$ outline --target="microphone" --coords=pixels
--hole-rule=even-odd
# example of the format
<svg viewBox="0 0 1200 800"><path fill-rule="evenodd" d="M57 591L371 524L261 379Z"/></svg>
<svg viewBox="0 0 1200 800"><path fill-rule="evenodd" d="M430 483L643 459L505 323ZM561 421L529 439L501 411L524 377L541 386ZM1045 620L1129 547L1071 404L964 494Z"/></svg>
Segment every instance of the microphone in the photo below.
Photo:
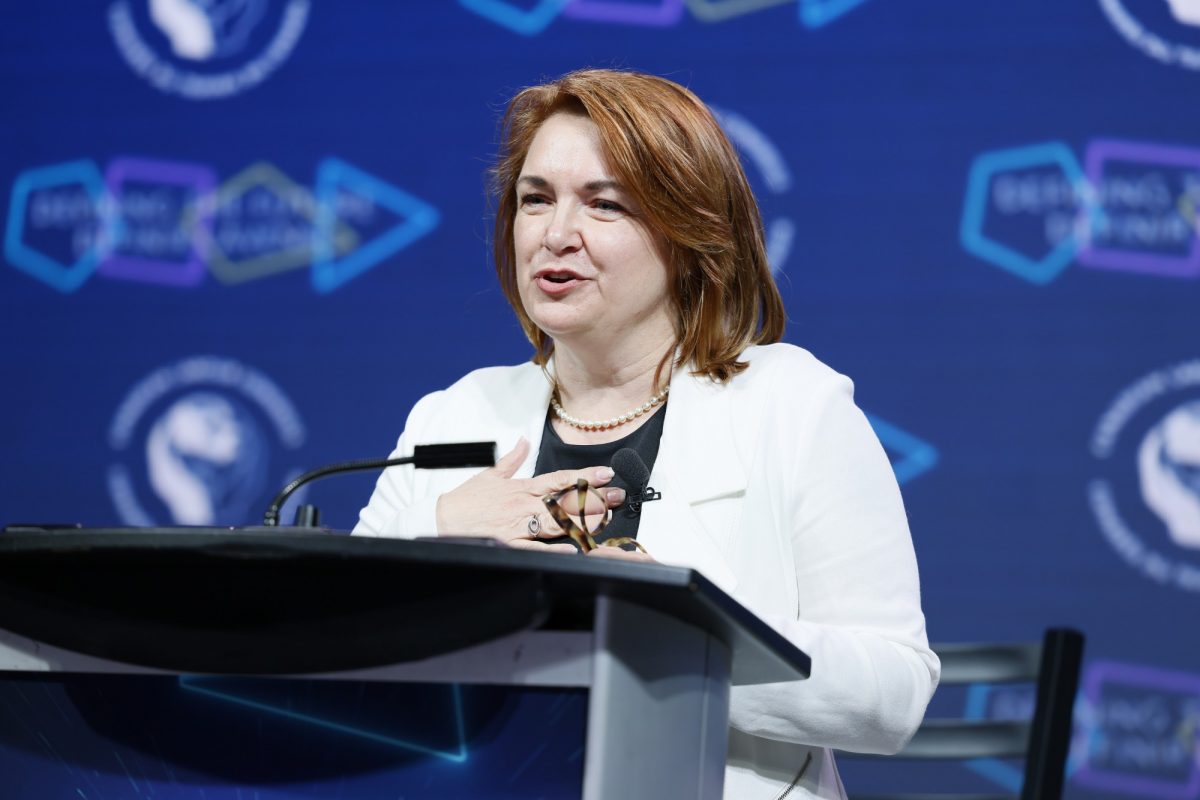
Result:
<svg viewBox="0 0 1200 800"><path fill-rule="evenodd" d="M495 465L495 442L472 442L466 443L416 445L412 456L383 459L361 460L337 463L314 469L299 476L288 484L274 499L264 515L263 526L273 527L278 525L280 509L290 495L302 486L316 479L333 474L382 469L399 465L412 464L416 467L434 469L476 467L491 467ZM305 527L317 527L319 515L315 507L305 506L297 511L297 520L303 519Z"/></svg>
<svg viewBox="0 0 1200 800"><path fill-rule="evenodd" d="M613 470L629 488L626 505L634 515L640 514L642 503L661 499L661 493L649 486L650 470L636 451L630 448L622 448L614 454L610 465Z"/></svg>

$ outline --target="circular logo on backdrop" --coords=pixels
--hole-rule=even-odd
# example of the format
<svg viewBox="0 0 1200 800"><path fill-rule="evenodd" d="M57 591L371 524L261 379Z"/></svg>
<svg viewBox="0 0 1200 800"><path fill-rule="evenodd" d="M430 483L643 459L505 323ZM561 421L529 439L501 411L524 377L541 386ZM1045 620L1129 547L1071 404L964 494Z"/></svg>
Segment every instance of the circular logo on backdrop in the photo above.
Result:
<svg viewBox="0 0 1200 800"><path fill-rule="evenodd" d="M290 461L291 453L303 443L306 433L295 407L279 387L262 373L228 358L198 356L158 369L133 386L116 411L108 435L115 458L108 471L109 490L121 520L127 525L240 525L255 522L272 494L299 471Z"/></svg>
<svg viewBox="0 0 1200 800"><path fill-rule="evenodd" d="M310 8L310 0L118 0L109 7L108 24L118 49L134 72L161 91L196 100L216 99L235 95L262 82L288 58L305 28Z"/></svg>
<svg viewBox="0 0 1200 800"><path fill-rule="evenodd" d="M1097 460L1098 473L1088 486L1088 499L1104 537L1126 563L1154 581L1200 592L1200 360L1193 360L1153 372L1120 392L1100 418L1091 438L1091 452Z"/></svg>
<svg viewBox="0 0 1200 800"><path fill-rule="evenodd" d="M1129 0L1099 0L1102 10L1119 34L1131 45L1150 57L1162 63L1200 71L1200 0L1155 0L1136 2Z"/></svg>
<svg viewBox="0 0 1200 800"><path fill-rule="evenodd" d="M776 205L775 198L788 192L793 182L790 170L780 150L762 131L738 113L722 108L713 108L714 114L725 132L748 164L753 167L751 171L756 179L754 187L764 219L765 239L769 263L773 274L778 275L783 272L796 235L796 226L790 217L776 212L771 207Z"/></svg>

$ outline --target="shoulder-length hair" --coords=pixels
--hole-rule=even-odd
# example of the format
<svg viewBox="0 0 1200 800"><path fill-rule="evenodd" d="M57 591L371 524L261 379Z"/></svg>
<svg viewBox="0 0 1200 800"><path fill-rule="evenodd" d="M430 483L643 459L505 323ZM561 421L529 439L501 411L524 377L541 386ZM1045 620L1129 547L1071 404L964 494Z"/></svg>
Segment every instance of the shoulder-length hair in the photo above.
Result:
<svg viewBox="0 0 1200 800"><path fill-rule="evenodd" d="M556 112L583 113L597 126L608 167L637 202L648 225L667 240L669 280L674 314L676 365L691 365L693 372L724 383L749 365L737 359L748 345L780 341L786 316L767 258L761 214L735 150L706 105L687 88L666 79L639 73L599 69L573 72L553 82L524 89L511 100L502 119L500 152L493 172L496 214L493 248L495 265L502 288L535 350L533 361L544 367L553 351L553 342L527 315L519 294L514 245L514 221L518 209L516 183L538 127Z"/></svg>

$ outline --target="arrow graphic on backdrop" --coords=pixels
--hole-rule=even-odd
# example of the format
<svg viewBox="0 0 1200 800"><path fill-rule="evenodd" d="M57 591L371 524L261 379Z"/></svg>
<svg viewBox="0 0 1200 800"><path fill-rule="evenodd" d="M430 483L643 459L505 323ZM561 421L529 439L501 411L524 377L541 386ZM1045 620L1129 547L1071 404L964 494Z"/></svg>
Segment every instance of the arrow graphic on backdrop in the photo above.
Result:
<svg viewBox="0 0 1200 800"><path fill-rule="evenodd" d="M319 293L328 293L370 269L429 233L438 225L440 216L435 208L409 193L336 158L327 158L318 165L315 196L317 211L313 235L313 256L312 285ZM388 227L376 236L340 258L336 256L335 237L340 224L355 227L355 198L368 200L375 209L387 209L400 217L400 221Z"/></svg>
<svg viewBox="0 0 1200 800"><path fill-rule="evenodd" d="M897 426L874 415L867 414L868 420L888 454L898 483L903 484L934 468L940 458L936 448Z"/></svg>

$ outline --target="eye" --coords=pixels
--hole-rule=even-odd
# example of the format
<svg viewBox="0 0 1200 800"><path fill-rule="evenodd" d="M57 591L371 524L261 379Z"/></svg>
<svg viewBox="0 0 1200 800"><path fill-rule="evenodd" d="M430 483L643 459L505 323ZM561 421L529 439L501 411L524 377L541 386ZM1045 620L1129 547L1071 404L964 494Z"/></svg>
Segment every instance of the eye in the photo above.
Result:
<svg viewBox="0 0 1200 800"><path fill-rule="evenodd" d="M599 211L609 214L621 214L626 213L626 209L620 204L612 200L597 198L592 202L592 206Z"/></svg>
<svg viewBox="0 0 1200 800"><path fill-rule="evenodd" d="M520 206L525 207L544 205L549 202L547 198L542 195L533 193L520 195L519 200Z"/></svg>

